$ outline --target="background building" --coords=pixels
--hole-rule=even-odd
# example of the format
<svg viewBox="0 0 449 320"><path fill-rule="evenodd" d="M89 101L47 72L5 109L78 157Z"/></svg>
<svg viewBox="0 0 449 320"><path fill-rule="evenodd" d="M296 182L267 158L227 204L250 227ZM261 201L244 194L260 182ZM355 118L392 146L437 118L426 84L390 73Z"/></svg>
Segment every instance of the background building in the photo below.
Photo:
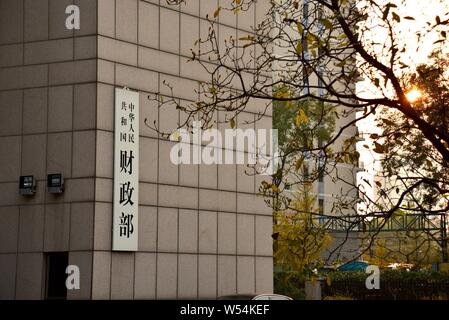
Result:
<svg viewBox="0 0 449 320"><path fill-rule="evenodd" d="M168 6L166 1L118 0L0 0L0 299L40 299L67 295L67 299L132 299L213 298L225 294L272 291L272 212L256 194L259 179L244 174L244 165L202 165L174 166L169 161L170 142L161 138L142 122L157 120L165 130L174 129L182 116L175 108L160 108L147 96L154 93L170 94L162 82L168 81L175 87L175 96L182 101L196 101L197 80L207 80L207 76L198 65L186 62L194 41L207 32L206 14L211 15L223 0L200 1L190 0L180 5ZM114 88L124 86L137 90L140 95L140 161L139 244L137 252L115 252L111 250L113 172ZM238 34L265 17L269 0L258 2L254 9L236 15L225 12L220 15L218 37ZM80 266L80 290L63 291L61 272L67 264ZM56 195L46 192L47 174L62 173L65 180L65 193ZM19 176L32 175L37 179L37 191L34 196L23 196L18 193ZM79 5L81 17L80 30L66 29L66 6ZM256 122L255 127L271 128L271 117ZM241 114L240 119L253 119L256 113ZM257 111L258 105L250 105L249 111Z"/></svg>
<svg viewBox="0 0 449 320"><path fill-rule="evenodd" d="M335 224L329 223L337 220L329 217L357 216L360 212L357 204L359 179L358 175L361 170L357 161L350 163L336 162L332 159L318 159L306 154L304 164L299 172L289 172L289 181L295 183L306 181L312 182L311 195L317 199L315 207L323 217L317 219L326 226L333 239L329 249L321 254L328 264L337 261L346 261L354 259L360 252L361 242L359 233L353 232L346 232L346 226L336 229ZM334 66L324 58L317 66L309 67L314 71L307 73L304 61L314 59L305 36L302 40L297 28L285 27L278 46L273 49L278 58L275 69L278 73L273 76L286 83L293 83L297 94L313 94L318 97L324 97L328 91L327 87L342 69ZM341 104L334 104L338 116L333 117L333 129L330 133L331 138L337 137L330 147L335 152L342 150L346 140L353 139L360 141L359 133L356 124L349 126L347 125L356 120L357 113L352 109ZM318 35L322 33L323 26L319 24L320 13L329 10L315 1L307 0L301 0L293 19L298 19L301 23L306 32L310 31ZM304 57L298 59L295 45L295 41L302 41L301 49ZM315 148L320 148L328 143L315 137L313 142ZM292 199L303 191L295 186L289 192ZM341 58L353 54L353 52L341 52ZM324 168L323 173L316 176L320 167ZM355 89L356 82L350 85L351 90ZM279 20L277 28L284 26ZM327 79L327 85L319 78ZM274 123L275 128L280 124ZM277 19L284 19L281 15ZM325 126L326 122L319 124ZM352 149L356 152L355 145ZM346 90L343 86L340 90Z"/></svg>

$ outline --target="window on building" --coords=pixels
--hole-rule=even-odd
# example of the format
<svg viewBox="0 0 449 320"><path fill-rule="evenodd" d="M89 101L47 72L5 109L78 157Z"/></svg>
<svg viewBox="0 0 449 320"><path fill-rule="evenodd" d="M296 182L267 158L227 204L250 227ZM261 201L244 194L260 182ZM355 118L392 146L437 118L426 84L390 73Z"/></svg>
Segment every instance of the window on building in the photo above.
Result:
<svg viewBox="0 0 449 320"><path fill-rule="evenodd" d="M324 199L319 199L319 211L320 215L323 215L324 213Z"/></svg>
<svg viewBox="0 0 449 320"><path fill-rule="evenodd" d="M305 181L309 180L310 177L309 166L308 164L304 164L303 167L303 173L304 179Z"/></svg>
<svg viewBox="0 0 449 320"><path fill-rule="evenodd" d="M319 215L320 213L319 221L320 225L323 225L324 223L324 199L319 199Z"/></svg>
<svg viewBox="0 0 449 320"><path fill-rule="evenodd" d="M303 12L302 23L306 31L302 40L304 40L302 42L304 58L307 60L309 59L309 55L307 37L307 30L309 26L309 0L304 0L303 8ZM310 85L309 80L310 74L308 74L304 69L303 72L303 78L304 94L310 94Z"/></svg>
<svg viewBox="0 0 449 320"><path fill-rule="evenodd" d="M66 281L67 275L65 272L68 265L68 252L57 252L55 253L47 253L46 258L46 299L67 299L67 294Z"/></svg>
<svg viewBox="0 0 449 320"><path fill-rule="evenodd" d="M324 173L326 162L326 155L324 151L325 150L320 150L318 157L318 166L319 182L324 182ZM318 147L321 148L323 147L323 142L320 138L318 141Z"/></svg>
<svg viewBox="0 0 449 320"><path fill-rule="evenodd" d="M324 182L324 177L323 170L320 170L319 173L319 182Z"/></svg>

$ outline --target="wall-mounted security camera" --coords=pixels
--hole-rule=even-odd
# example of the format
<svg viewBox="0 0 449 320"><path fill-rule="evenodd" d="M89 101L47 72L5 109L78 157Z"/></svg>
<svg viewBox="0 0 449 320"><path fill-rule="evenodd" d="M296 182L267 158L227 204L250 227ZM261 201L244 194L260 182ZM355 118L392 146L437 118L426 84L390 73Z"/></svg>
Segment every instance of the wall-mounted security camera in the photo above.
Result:
<svg viewBox="0 0 449 320"><path fill-rule="evenodd" d="M61 174L48 174L47 183L47 189L48 193L59 194L64 192L64 182L63 175Z"/></svg>
<svg viewBox="0 0 449 320"><path fill-rule="evenodd" d="M19 183L19 193L22 195L34 195L36 192L36 181L34 177L35 176L20 176Z"/></svg>

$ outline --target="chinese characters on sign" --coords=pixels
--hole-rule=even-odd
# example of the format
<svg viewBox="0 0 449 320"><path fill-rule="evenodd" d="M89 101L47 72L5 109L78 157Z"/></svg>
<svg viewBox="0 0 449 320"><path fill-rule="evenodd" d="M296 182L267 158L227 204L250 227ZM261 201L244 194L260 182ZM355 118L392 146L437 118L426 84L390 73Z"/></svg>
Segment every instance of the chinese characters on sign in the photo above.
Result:
<svg viewBox="0 0 449 320"><path fill-rule="evenodd" d="M139 93L129 90L116 88L115 97L115 118L114 141L114 202L113 225L113 250L122 251L137 251L138 247L138 209L139 155Z"/></svg>

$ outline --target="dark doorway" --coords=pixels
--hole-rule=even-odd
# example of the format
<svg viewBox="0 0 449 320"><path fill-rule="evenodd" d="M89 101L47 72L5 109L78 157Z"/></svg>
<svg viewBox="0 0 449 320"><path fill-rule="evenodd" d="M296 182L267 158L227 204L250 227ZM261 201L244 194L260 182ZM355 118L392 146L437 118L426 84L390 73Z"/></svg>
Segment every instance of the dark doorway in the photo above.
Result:
<svg viewBox="0 0 449 320"><path fill-rule="evenodd" d="M67 299L67 294L66 281L67 275L65 272L68 265L68 252L58 252L56 253L47 253L46 263L47 263L46 291L46 299Z"/></svg>

